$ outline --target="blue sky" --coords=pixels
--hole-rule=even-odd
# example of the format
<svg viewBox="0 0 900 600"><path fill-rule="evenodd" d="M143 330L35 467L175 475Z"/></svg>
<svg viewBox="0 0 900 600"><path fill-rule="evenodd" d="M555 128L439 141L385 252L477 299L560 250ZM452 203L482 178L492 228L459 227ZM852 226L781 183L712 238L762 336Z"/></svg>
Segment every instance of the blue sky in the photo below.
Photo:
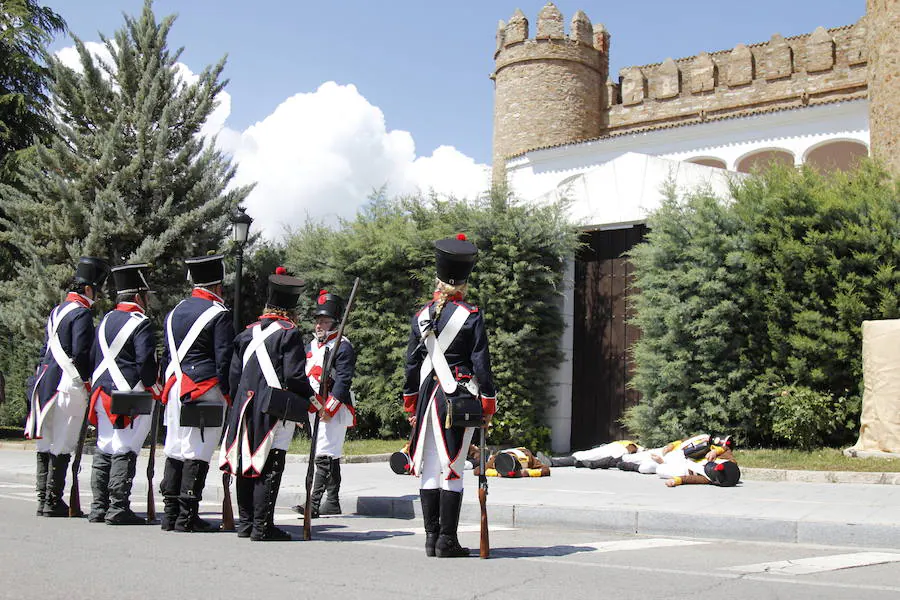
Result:
<svg viewBox="0 0 900 600"><path fill-rule="evenodd" d="M358 196L382 183L397 182L401 192L413 182L424 187L442 172L455 181L467 180L490 161L493 90L491 81L496 25L521 7L533 27L544 0L462 0L439 2L403 0L242 1L232 0L157 0L153 6L158 16L175 13L179 16L169 39L172 47L185 46L182 62L194 73L228 54L229 106L224 110L223 143L237 159L272 139L272 154L288 145L323 144L332 156L325 165L312 165L293 176L272 176L268 200L254 199L255 210L266 211L277 194L292 197L305 187L317 190L318 197L345 194ZM736 44L766 41L776 32L786 36L810 32L818 26L834 27L855 22L865 13L865 0L760 0L750 3L707 0L604 2L593 0L556 1L567 23L579 8L595 23L602 22L611 34L611 73L623 67L729 48ZM111 36L122 24L122 13L139 14L143 0L61 0L49 5L66 19L72 31L86 41L98 41L97 31ZM341 151L359 137L351 128L359 126L368 140L348 159ZM271 177L245 158L244 181ZM383 160L367 161L365 147L378 148L389 147ZM359 184L334 189L337 181L363 171ZM329 185L319 185L306 179L323 170L333 177ZM287 221L294 227L302 212L319 218L327 213L305 207ZM309 147L309 154L298 155L295 161L309 163L316 147ZM273 136L288 129L293 137L275 142ZM340 217L352 212L352 199L342 210L332 211ZM341 139L328 138L331 130L344 130ZM71 41L58 39L53 49L63 49ZM304 119L305 125L292 129L285 124ZM446 190L464 196L467 190ZM321 89L327 81L338 84Z"/></svg>

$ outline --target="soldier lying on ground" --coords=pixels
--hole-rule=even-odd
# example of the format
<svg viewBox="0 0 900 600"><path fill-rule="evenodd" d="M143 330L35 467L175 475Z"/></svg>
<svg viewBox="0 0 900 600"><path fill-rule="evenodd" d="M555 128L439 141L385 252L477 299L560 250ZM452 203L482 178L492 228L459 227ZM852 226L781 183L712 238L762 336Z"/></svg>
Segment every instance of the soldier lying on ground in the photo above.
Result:
<svg viewBox="0 0 900 600"><path fill-rule="evenodd" d="M706 448L701 444L678 451L670 452L657 468L657 476L666 479L666 487L674 487L685 484L710 484L725 487L735 486L740 481L740 470L732 454L733 442L730 436L718 437L709 436ZM705 450L705 454L698 454Z"/></svg>
<svg viewBox="0 0 900 600"><path fill-rule="evenodd" d="M569 466L605 469L615 465L620 458L627 454L633 454L644 449L631 440L619 440L586 450L573 453L568 456L552 457L538 456L552 467L560 467Z"/></svg>
<svg viewBox="0 0 900 600"><path fill-rule="evenodd" d="M525 477L543 477L550 476L550 467L534 456L531 451L523 447L502 450L487 459L485 472L486 476L495 476L512 478ZM473 459L474 468L473 474L480 475L480 454L476 446L475 455Z"/></svg>

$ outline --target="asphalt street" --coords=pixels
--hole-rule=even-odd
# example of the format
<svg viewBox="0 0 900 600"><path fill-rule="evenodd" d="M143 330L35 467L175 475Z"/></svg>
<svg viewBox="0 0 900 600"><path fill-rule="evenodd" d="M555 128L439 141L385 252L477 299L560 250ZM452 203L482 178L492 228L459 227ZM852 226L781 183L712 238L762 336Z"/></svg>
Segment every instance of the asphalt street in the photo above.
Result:
<svg viewBox="0 0 900 600"><path fill-rule="evenodd" d="M900 597L900 552L889 549L719 540L687 537L634 535L554 528L517 528L494 525L491 529L491 559L437 559L424 556L424 536L419 519L388 519L349 515L315 520L312 541L302 542L302 521L285 507L278 507L277 523L294 534L296 542L257 543L225 533L201 534L162 533L157 526L114 527L78 519L52 519L35 517L32 485L16 482L0 482L0 510L4 516L0 532L1 598L190 598L231 597L256 598L276 596L383 599L414 598L478 598L495 599L602 598L633 599L719 597L746 599L781 598L826 600L863 597L874 600ZM463 522L459 534L463 544L478 547L478 522ZM218 520L218 502L203 502L209 519ZM135 502L134 509L144 511L143 503Z"/></svg>

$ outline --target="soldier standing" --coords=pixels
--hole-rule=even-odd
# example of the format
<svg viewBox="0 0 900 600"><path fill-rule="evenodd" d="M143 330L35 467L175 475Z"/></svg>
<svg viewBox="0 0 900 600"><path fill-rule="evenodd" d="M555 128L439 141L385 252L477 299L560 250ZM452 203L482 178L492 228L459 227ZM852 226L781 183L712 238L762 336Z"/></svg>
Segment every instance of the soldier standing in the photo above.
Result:
<svg viewBox="0 0 900 600"><path fill-rule="evenodd" d="M215 527L197 515L212 455L220 439L224 410L229 402L228 373L233 351L234 334L230 312L225 306L223 298L224 263L221 255L186 259L189 276L194 286L191 296L178 304L165 318L164 364L166 381L164 391L166 435L164 449L166 460L160 491L164 498L164 514L161 520L161 528L166 531L199 532L215 531ZM203 423L204 418L213 419L209 426L194 426L189 423Z"/></svg>
<svg viewBox="0 0 900 600"><path fill-rule="evenodd" d="M83 426L88 399L90 368L90 354L94 336L94 326L91 309L108 275L109 267L105 260L93 257L82 257L79 261L69 292L64 301L51 311L46 328L46 340L35 376L35 385L29 392L29 412L25 429L25 437L36 440L37 454L37 472L36 483L38 503L37 515L56 517L68 516L69 510L63 499L66 471Z"/></svg>
<svg viewBox="0 0 900 600"><path fill-rule="evenodd" d="M144 272L148 265L133 264L112 268L112 276L117 292L117 306L100 321L92 353L93 370L90 422L97 427L97 449L94 455L91 482L93 501L88 521L113 525L129 525L146 524L145 519L138 517L130 508L130 494L136 470L137 457L150 430L154 413L131 416L113 414L112 393L151 390L159 397L158 364L156 353L156 335L151 320L145 315L150 291Z"/></svg>
<svg viewBox="0 0 900 600"><path fill-rule="evenodd" d="M311 496L311 517L316 518L322 515L337 515L342 513L339 500L342 451L347 428L355 425L355 410L350 389L355 369L356 356L354 348L345 336L342 340L331 371L332 379L327 400L319 397L320 381L326 352L333 353L337 338L337 327L343 304L341 297L326 290L320 290L314 314L315 323L314 338L307 347L306 371L311 385L317 395L309 417L311 432L317 410L320 420L317 437L315 462L316 470ZM293 508L298 512L303 512L303 506ZM323 494L326 500L322 504Z"/></svg>
<svg viewBox="0 0 900 600"><path fill-rule="evenodd" d="M236 476L237 501L239 508L238 537L249 538L253 541L288 541L292 536L274 525L274 509L285 464L285 456L294 434L297 423L263 412L273 390L288 390L299 396L298 419L306 414L307 399L314 394L306 375L306 358L302 337L293 320L293 311L304 284L302 280L286 275L281 267L270 278L267 304L261 317L237 336L230 371L231 388L235 390L235 409L231 413L221 452L221 469Z"/></svg>
<svg viewBox="0 0 900 600"><path fill-rule="evenodd" d="M426 534L426 552L428 556L449 557L467 557L470 551L459 544L457 533L463 488L463 472L466 455L475 427L453 426L449 421L445 380L455 380L456 384L468 388L474 397L480 397L484 424L488 425L496 409L496 396L492 377L487 337L482 314L477 307L464 301L468 279L475 262L478 249L461 234L455 238L435 241L437 281L433 299L412 317L406 364L406 379L404 387L404 408L414 429L410 444L413 472L421 477L420 496Z"/></svg>

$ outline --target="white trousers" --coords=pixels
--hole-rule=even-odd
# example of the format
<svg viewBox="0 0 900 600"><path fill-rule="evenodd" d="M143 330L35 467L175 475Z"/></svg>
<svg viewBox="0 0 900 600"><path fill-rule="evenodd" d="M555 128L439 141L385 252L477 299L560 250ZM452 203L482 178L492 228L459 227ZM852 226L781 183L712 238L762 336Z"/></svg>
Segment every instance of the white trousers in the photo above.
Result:
<svg viewBox="0 0 900 600"><path fill-rule="evenodd" d="M609 457L617 458L626 454L627 450L626 446L614 442L582 451L575 452L571 455L577 460L582 461L589 461L598 460L602 458Z"/></svg>
<svg viewBox="0 0 900 600"><path fill-rule="evenodd" d="M682 477L690 474L690 466L692 462L684 456L683 452L678 449L667 454L664 458L664 463L657 466L656 474L661 478L667 479L675 477Z"/></svg>
<svg viewBox="0 0 900 600"><path fill-rule="evenodd" d="M460 478L448 480L446 474L442 472L442 463L437 444L444 444L437 416L432 414L431 410L425 412L426 416L423 455L421 472L420 489L442 489L454 492L463 492L464 480L463 476L467 451L470 445L475 428L471 427L466 428L462 442L461 449L455 461L449 465L458 474Z"/></svg>
<svg viewBox="0 0 900 600"><path fill-rule="evenodd" d="M347 416L352 424L352 415L346 407L342 406L330 421L326 422L320 418L316 446L316 456L322 455L334 458L341 458L347 429L346 418ZM309 416L310 432L314 425L315 417L315 413L310 413Z"/></svg>
<svg viewBox="0 0 900 600"><path fill-rule="evenodd" d="M101 401L99 399L94 408L97 416L97 447L102 453L113 455L122 455L131 452L139 454L151 428L153 414L136 416L130 425L123 429L115 429Z"/></svg>
<svg viewBox="0 0 900 600"><path fill-rule="evenodd" d="M80 385L67 391L59 391L43 420L40 431L41 438L35 440L37 452L48 452L54 455L72 454L76 447L83 423L88 400L84 386Z"/></svg>
<svg viewBox="0 0 900 600"><path fill-rule="evenodd" d="M164 450L165 456L178 460L200 460L209 463L215 450L219 443L223 427L204 427L202 433L200 428L180 426L180 415L182 403L176 394L175 385L170 392L166 406L165 415L166 436ZM220 402L223 406L227 404L221 391L217 385L197 400Z"/></svg>

